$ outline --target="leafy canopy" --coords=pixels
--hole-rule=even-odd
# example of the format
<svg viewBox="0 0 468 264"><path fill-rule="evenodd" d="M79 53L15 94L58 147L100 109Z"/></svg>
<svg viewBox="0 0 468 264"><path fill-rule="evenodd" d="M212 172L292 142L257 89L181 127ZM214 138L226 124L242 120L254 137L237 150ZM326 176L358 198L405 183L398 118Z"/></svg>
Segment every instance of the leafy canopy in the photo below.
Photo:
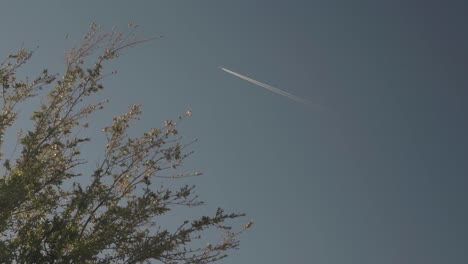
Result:
<svg viewBox="0 0 468 264"><path fill-rule="evenodd" d="M177 169L191 152L185 151L190 143L181 143L176 122L167 120L162 128L154 128L138 137L130 137L127 132L131 121L140 117L140 105L132 105L126 113L113 117L111 124L103 129L107 142L99 162L90 175L82 175L83 167L90 168L79 148L92 139L80 135L80 130L87 129L90 115L103 107L107 101L91 104L86 101L103 89L103 63L117 57L122 50L145 41L135 39L135 25L122 34L114 31L107 33L93 23L81 43L67 52L64 75L50 74L46 68L37 78L20 80L16 73L31 57L33 52L22 48L18 52L7 57L0 65L1 94L0 133L0 148L4 148L3 138L7 128L11 127L18 118L20 105L41 98L39 107L31 115L33 128L18 132L16 151L8 158L0 152L4 170L0 177L0 263L137 263L154 260L164 263L208 263L224 258L227 251L239 247L238 235L251 226L251 222L235 233L224 222L244 215L236 213L227 214L219 208L214 215L182 221L173 230L160 224L159 218L177 207L195 207L203 204L194 193L194 186L165 187L164 182L199 175L201 173L177 174ZM203 236L210 229L221 231L219 240L207 244ZM89 184L80 183L77 177L87 177ZM179 121L191 115L189 110ZM175 171L168 176L160 174Z"/></svg>

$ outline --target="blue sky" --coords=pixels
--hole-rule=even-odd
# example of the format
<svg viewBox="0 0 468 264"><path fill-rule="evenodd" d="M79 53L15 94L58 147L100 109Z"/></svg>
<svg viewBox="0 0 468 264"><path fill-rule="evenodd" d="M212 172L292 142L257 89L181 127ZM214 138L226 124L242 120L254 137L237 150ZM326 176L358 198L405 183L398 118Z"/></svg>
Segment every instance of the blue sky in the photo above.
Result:
<svg viewBox="0 0 468 264"><path fill-rule="evenodd" d="M242 237L241 249L221 263L363 263L468 263L467 193L468 149L466 114L468 54L467 5L462 1L244 1L116 1L83 1L5 1L0 11L1 52L3 57L22 45L39 48L24 73L31 75L46 67L60 72L65 49L83 36L92 21L107 28L125 29L128 22L138 23L146 36L164 35L164 37L127 51L107 68L120 73L108 79L102 97L111 99L108 108L94 119L95 128L107 124L111 115L126 110L127 105L138 103L143 105L143 119L131 128L140 133L190 109L195 114L183 124L181 132L188 139L198 137L199 141L193 148L196 152L186 164L185 169L205 172L203 177L188 180L197 185L198 193L208 204L199 210L208 213L218 206L233 211L245 211L249 216L235 224L240 226L252 218L255 227ZM324 110L313 109L221 71L218 67L225 67L323 106ZM100 149L89 147L90 155Z"/></svg>

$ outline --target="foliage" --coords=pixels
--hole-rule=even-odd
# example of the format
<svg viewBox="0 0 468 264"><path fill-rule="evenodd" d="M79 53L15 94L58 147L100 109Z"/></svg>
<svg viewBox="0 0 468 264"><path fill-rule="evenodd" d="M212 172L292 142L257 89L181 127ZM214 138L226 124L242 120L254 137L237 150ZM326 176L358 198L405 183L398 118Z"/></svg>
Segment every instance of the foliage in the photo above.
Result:
<svg viewBox="0 0 468 264"><path fill-rule="evenodd" d="M37 78L21 80L17 79L17 72L31 57L34 52L23 49L5 59L0 66L2 110L0 114L0 148L4 145L3 139L6 129L12 126L18 117L18 106L38 97L42 98L38 109L30 116L34 125L31 129L18 133L16 158L8 159L0 152L5 173L0 178L0 263L137 263L154 260L164 263L208 263L224 258L227 251L239 247L238 235L250 226L250 221L241 231L233 232L224 222L244 214L228 214L219 208L214 215L182 221L173 231L158 224L158 219L177 206L194 207L202 205L195 194L193 186L185 185L179 188L166 188L163 182L201 174L176 174L177 169L191 152L185 151L190 143L183 144L177 130L176 122L168 120L162 128L154 128L139 137L130 137L127 132L131 121L138 118L141 113L139 105L132 105L126 113L114 117L111 124L103 129L107 142L100 161L91 175L82 175L79 168L89 168L79 148L92 139L80 136L80 130L88 128L89 115L104 107L105 102L90 105L85 101L103 89L103 63L117 57L122 50L145 41L136 40L133 27L125 33L103 32L99 26L93 24L81 43L67 53L65 72L61 78L45 69ZM202 237L210 228L221 231L220 241L201 246ZM172 176L162 176L161 171L176 170ZM88 184L80 183L78 177L90 179ZM192 114L188 111L180 120Z"/></svg>

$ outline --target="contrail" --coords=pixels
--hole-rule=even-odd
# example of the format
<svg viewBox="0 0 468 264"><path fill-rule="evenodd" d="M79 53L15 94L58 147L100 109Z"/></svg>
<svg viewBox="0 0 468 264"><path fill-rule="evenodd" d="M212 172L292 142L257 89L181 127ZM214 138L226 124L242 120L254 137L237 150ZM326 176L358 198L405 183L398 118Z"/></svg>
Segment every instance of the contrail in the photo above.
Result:
<svg viewBox="0 0 468 264"><path fill-rule="evenodd" d="M222 70L228 73L247 81L257 85L271 91L287 97L296 101L301 102L301 103L310 105L315 104L310 101L301 98L279 89L266 84L260 82L230 70L222 67L218 67Z"/></svg>

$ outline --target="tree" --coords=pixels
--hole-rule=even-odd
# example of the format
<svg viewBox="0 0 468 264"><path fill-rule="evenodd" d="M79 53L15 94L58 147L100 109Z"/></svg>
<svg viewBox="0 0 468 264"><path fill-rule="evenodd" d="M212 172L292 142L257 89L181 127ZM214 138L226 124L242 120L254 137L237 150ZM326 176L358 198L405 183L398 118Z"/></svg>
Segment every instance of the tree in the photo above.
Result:
<svg viewBox="0 0 468 264"><path fill-rule="evenodd" d="M19 115L18 106L40 97L40 106L30 116L34 126L18 133L16 152L9 158L0 153L3 164L3 174L0 178L0 263L137 263L154 260L164 263L208 263L224 258L227 252L239 246L238 235L251 226L251 222L235 233L224 222L244 215L239 213L226 213L220 208L212 215L183 221L171 230L159 224L158 219L177 207L197 207L203 204L194 193L194 186L184 185L174 188L165 187L164 182L201 174L177 174L178 168L191 153L186 148L193 142L182 143L175 122L168 119L162 128L154 128L138 137L131 137L127 132L130 123L141 115L140 106L132 105L126 113L113 117L112 123L103 129L107 142L99 163L94 169L89 167L87 161L80 152L80 147L92 139L80 135L81 129L88 129L88 120L91 114L104 107L106 101L93 104L86 101L103 89L103 64L117 57L122 50L145 41L136 39L134 26L124 33L105 32L98 26L93 24L81 43L67 53L64 74L59 78L59 74L50 74L46 68L37 78L19 80L17 72L31 57L33 52L22 48L16 53L7 57L0 65L2 111L0 115L0 148L4 145L3 139L6 129L12 126ZM211 229L221 231L220 240L206 245L203 237ZM84 166L94 172L83 176L80 169ZM89 184L77 181L78 177L87 177ZM171 176L162 176L161 172L174 171ZM190 116L192 112L187 112L180 120Z"/></svg>

